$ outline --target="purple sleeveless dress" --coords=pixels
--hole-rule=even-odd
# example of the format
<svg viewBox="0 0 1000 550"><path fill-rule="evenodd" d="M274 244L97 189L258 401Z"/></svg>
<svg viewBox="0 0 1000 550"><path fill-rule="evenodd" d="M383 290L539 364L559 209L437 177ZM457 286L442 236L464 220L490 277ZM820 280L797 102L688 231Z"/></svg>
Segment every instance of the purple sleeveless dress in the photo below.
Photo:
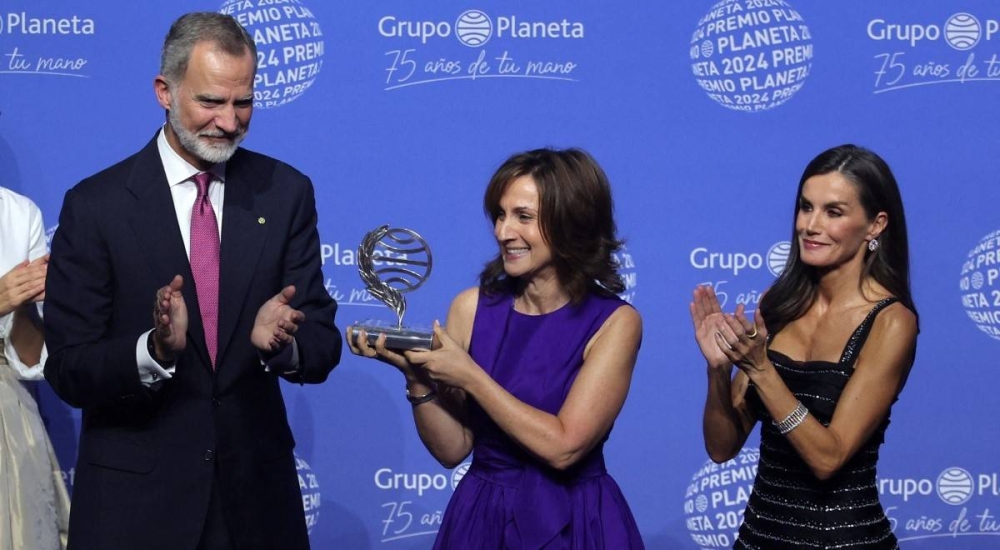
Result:
<svg viewBox="0 0 1000 550"><path fill-rule="evenodd" d="M459 484L447 508L433 549L438 550L623 550L644 548L639 531L621 490L605 469L602 440L589 454L565 472L551 469L520 447L504 433L474 401L470 399L470 416L475 438L472 466ZM570 304L546 315L531 316L515 312L512 295L486 296L480 292L469 353L490 376L521 401L552 414L558 413L583 362L583 349L606 319L626 303L619 299L589 295L577 306Z"/></svg>

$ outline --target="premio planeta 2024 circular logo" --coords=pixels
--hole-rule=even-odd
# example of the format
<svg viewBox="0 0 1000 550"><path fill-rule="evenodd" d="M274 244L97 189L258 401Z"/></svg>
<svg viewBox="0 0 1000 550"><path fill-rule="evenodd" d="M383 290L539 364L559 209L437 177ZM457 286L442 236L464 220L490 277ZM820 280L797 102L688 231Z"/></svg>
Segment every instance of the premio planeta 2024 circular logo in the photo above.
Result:
<svg viewBox="0 0 1000 550"><path fill-rule="evenodd" d="M733 459L721 464L707 460L692 478L686 492L683 506L686 525L692 540L703 550L732 548L743 520L743 514L751 493L759 462L759 450L755 448L744 448Z"/></svg>
<svg viewBox="0 0 1000 550"><path fill-rule="evenodd" d="M699 86L715 101L726 108L747 112L765 111L785 103L800 90L809 74L812 66L813 48L811 34L802 17L791 5L783 0L724 0L715 4L699 22L690 42L689 54L693 73Z"/></svg>
<svg viewBox="0 0 1000 550"><path fill-rule="evenodd" d="M968 316L978 329L994 339L1000 340L1000 229L984 236L968 254L962 268L959 284L962 304Z"/></svg>
<svg viewBox="0 0 1000 550"><path fill-rule="evenodd" d="M308 463L297 455L295 455L295 461L305 517L307 530L310 534L319 520L321 500L321 495L320 486L316 476Z"/></svg>
<svg viewBox="0 0 1000 550"><path fill-rule="evenodd" d="M325 47L322 30L312 11L299 0L287 0L276 6L270 2L249 2L245 0L227 0L219 9L220 13L231 15L242 25L253 38L257 48L257 69L254 81L254 107L264 109L279 107L299 98L313 85L322 66Z"/></svg>

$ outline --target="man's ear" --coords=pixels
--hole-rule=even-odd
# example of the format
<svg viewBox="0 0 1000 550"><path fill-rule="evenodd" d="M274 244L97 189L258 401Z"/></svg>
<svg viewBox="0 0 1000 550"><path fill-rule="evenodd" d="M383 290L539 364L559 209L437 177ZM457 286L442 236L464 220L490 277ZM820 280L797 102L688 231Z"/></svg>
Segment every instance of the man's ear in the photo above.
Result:
<svg viewBox="0 0 1000 550"><path fill-rule="evenodd" d="M172 91L166 79L163 75L158 75L154 80L154 93L156 94L158 102L164 110L169 110L172 102Z"/></svg>

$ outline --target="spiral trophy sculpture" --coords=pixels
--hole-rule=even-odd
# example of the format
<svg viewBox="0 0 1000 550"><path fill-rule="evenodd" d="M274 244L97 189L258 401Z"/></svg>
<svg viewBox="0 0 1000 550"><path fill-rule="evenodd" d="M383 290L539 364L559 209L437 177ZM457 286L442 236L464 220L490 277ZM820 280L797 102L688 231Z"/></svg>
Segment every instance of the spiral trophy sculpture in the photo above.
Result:
<svg viewBox="0 0 1000 550"><path fill-rule="evenodd" d="M402 326L406 308L406 301L403 294L418 289L431 274L432 260L430 248L424 239L415 231L404 228L391 228L386 224L366 233L358 249L357 260L360 276L370 294L384 303L396 313L397 321L395 325L382 321L369 319L351 326L351 338L355 340L362 329L366 332L368 343L373 346L380 334L386 334L386 348L401 350L433 347L433 330L424 327L414 328Z"/></svg>

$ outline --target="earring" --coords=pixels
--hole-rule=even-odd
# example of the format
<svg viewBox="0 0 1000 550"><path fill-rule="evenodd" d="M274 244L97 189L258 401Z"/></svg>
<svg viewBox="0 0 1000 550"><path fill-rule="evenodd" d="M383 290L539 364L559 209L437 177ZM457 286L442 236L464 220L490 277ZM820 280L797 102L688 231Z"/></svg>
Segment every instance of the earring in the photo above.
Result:
<svg viewBox="0 0 1000 550"><path fill-rule="evenodd" d="M870 252L874 252L878 250L880 244L877 238L872 238L868 243L868 249Z"/></svg>

